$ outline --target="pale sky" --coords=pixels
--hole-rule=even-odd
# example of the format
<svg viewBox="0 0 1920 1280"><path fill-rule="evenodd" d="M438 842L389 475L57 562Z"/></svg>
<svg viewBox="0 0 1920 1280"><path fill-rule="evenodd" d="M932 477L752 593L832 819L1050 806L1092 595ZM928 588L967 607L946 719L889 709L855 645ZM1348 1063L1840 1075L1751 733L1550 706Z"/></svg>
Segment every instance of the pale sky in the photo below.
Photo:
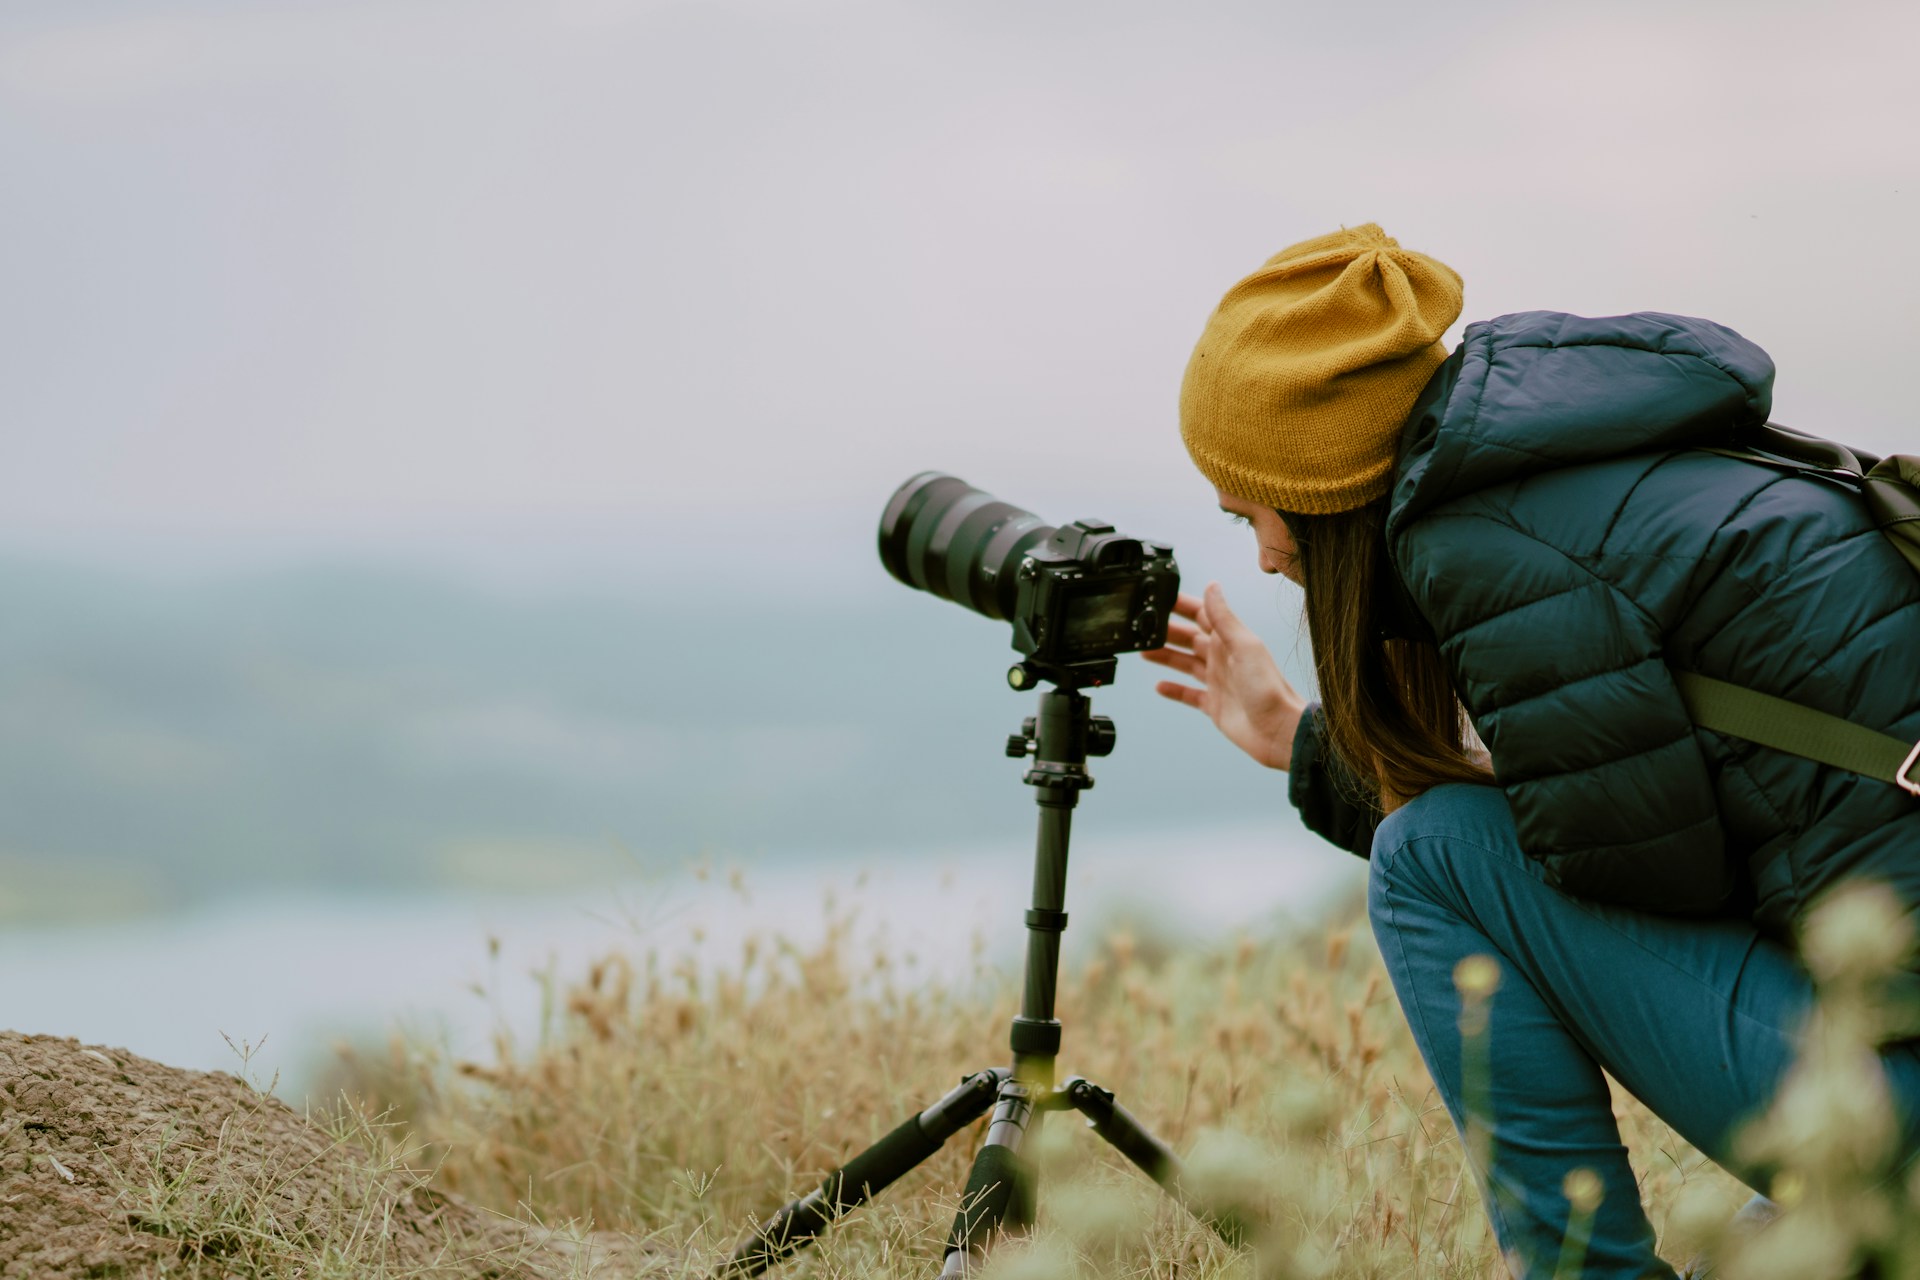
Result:
<svg viewBox="0 0 1920 1280"><path fill-rule="evenodd" d="M451 546L609 539L637 558L700 556L706 527L869 529L889 491L914 471L938 467L1050 514L1219 521L1176 436L1177 381L1206 313L1229 284L1289 242L1369 219L1465 276L1468 320L1536 306L1593 315L1648 308L1714 317L1762 343L1778 363L1777 418L1883 451L1920 448L1908 370L1919 325L1920 5L1888 4L1127 4L379 0L375 3L11 3L0 10L0 402L11 448L0 478L0 548L84 543L97 549L435 541Z"/></svg>

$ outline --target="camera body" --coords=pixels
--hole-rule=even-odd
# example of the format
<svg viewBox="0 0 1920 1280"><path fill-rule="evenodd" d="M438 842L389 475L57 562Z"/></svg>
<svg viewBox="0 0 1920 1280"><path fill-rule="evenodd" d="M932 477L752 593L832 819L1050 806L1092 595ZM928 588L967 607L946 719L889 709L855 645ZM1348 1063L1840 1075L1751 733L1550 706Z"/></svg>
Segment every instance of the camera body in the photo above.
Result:
<svg viewBox="0 0 1920 1280"><path fill-rule="evenodd" d="M1120 653L1163 647L1180 576L1170 547L1121 535L1105 522L1085 518L1061 527L1022 558L1015 572L1019 586L1013 617L1012 646L1035 664L1050 668L1072 668L1111 659Z"/></svg>
<svg viewBox="0 0 1920 1280"><path fill-rule="evenodd" d="M1084 519L1057 528L950 475L928 471L912 477L892 495L881 517L878 543L882 563L896 580L1013 626L1012 647L1026 657L1007 674L1012 687L1024 690L1045 679L1067 687L1110 683L1118 654L1164 646L1180 578L1171 547L1122 535L1104 521Z"/></svg>

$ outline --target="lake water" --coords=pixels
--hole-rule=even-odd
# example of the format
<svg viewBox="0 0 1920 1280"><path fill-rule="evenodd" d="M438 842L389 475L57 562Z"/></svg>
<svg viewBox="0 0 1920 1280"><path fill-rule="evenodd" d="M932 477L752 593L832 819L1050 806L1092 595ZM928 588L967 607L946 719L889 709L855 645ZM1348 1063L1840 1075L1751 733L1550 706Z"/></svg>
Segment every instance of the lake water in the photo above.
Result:
<svg viewBox="0 0 1920 1280"><path fill-rule="evenodd" d="M525 1037L537 1027L540 989L530 974L551 964L563 978L581 973L592 957L616 949L727 965L749 935L779 932L801 943L823 936L829 899L856 912L854 936L863 945L880 944L934 979L961 979L983 963L1016 984L1024 952L1023 912L1029 903L1032 849L1010 845L954 847L885 861L762 863L731 873L685 871L562 895L280 896L243 898L205 909L107 924L10 930L0 941L0 1026L117 1046L177 1066L238 1071L241 1061L223 1037L261 1045L248 1070L260 1080L281 1074L280 1093L296 1099L334 1038L378 1039L396 1025L443 1038L457 1053L481 1052L497 1024ZM1288 811L1267 822L1176 833L1113 837L1076 831L1067 897L1069 960L1116 918L1139 920L1173 935L1267 932L1316 915L1364 882L1364 865L1306 833Z"/></svg>

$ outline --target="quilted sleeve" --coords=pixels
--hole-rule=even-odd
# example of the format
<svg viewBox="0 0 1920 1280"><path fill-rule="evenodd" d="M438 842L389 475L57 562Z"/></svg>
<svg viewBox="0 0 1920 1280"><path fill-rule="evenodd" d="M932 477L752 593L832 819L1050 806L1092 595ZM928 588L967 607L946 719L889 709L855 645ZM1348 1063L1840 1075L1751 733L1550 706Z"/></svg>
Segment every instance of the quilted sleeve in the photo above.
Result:
<svg viewBox="0 0 1920 1280"><path fill-rule="evenodd" d="M1373 836L1381 817L1376 806L1370 804L1350 773L1343 769L1326 745L1323 714L1318 702L1308 707L1296 731L1289 770L1289 796L1307 828L1332 843L1364 859L1370 857Z"/></svg>
<svg viewBox="0 0 1920 1280"><path fill-rule="evenodd" d="M1433 627L1510 805L1522 845L1568 892L1665 914L1708 913L1722 907L1735 888L1707 765L1664 659L1661 629L1633 601L1571 557L1491 513L1435 513L1403 531L1398 563L1414 567L1405 584Z"/></svg>

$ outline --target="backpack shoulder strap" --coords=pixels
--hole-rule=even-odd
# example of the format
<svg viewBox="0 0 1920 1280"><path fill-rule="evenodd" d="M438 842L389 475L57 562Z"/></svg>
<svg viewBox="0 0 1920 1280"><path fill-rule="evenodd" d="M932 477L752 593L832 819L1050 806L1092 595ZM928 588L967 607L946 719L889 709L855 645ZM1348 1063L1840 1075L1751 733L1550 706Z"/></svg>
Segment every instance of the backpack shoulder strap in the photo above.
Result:
<svg viewBox="0 0 1920 1280"><path fill-rule="evenodd" d="M1819 469L1849 473L1857 477L1864 475L1880 460L1874 455L1826 438L1797 430L1769 420L1765 425L1744 429L1736 437L1739 445Z"/></svg>
<svg viewBox="0 0 1920 1280"><path fill-rule="evenodd" d="M1689 714L1696 725L1896 785L1920 797L1920 743L1911 743L1793 701L1677 668L1673 674ZM1910 565L1920 573L1920 458L1897 455L1884 459L1833 441L1770 422L1741 430L1726 446L1703 446L1706 451L1841 484L1862 494L1876 523Z"/></svg>
<svg viewBox="0 0 1920 1280"><path fill-rule="evenodd" d="M1701 450L1844 485L1858 492L1883 533L1915 572L1920 573L1920 457L1896 454L1882 458L1845 445L1770 422L1741 430L1729 444L1696 446Z"/></svg>
<svg viewBox="0 0 1920 1280"><path fill-rule="evenodd" d="M1900 739L1792 701L1693 672L1676 670L1673 675L1690 716L1699 726L1897 785L1911 794L1920 796L1920 781L1915 778L1916 763L1920 761L1920 743L1910 744Z"/></svg>
<svg viewBox="0 0 1920 1280"><path fill-rule="evenodd" d="M1770 421L1763 426L1744 429L1728 444L1695 446L1704 451L1835 482L1857 490L1864 484L1865 473L1879 460L1836 442L1794 431Z"/></svg>

